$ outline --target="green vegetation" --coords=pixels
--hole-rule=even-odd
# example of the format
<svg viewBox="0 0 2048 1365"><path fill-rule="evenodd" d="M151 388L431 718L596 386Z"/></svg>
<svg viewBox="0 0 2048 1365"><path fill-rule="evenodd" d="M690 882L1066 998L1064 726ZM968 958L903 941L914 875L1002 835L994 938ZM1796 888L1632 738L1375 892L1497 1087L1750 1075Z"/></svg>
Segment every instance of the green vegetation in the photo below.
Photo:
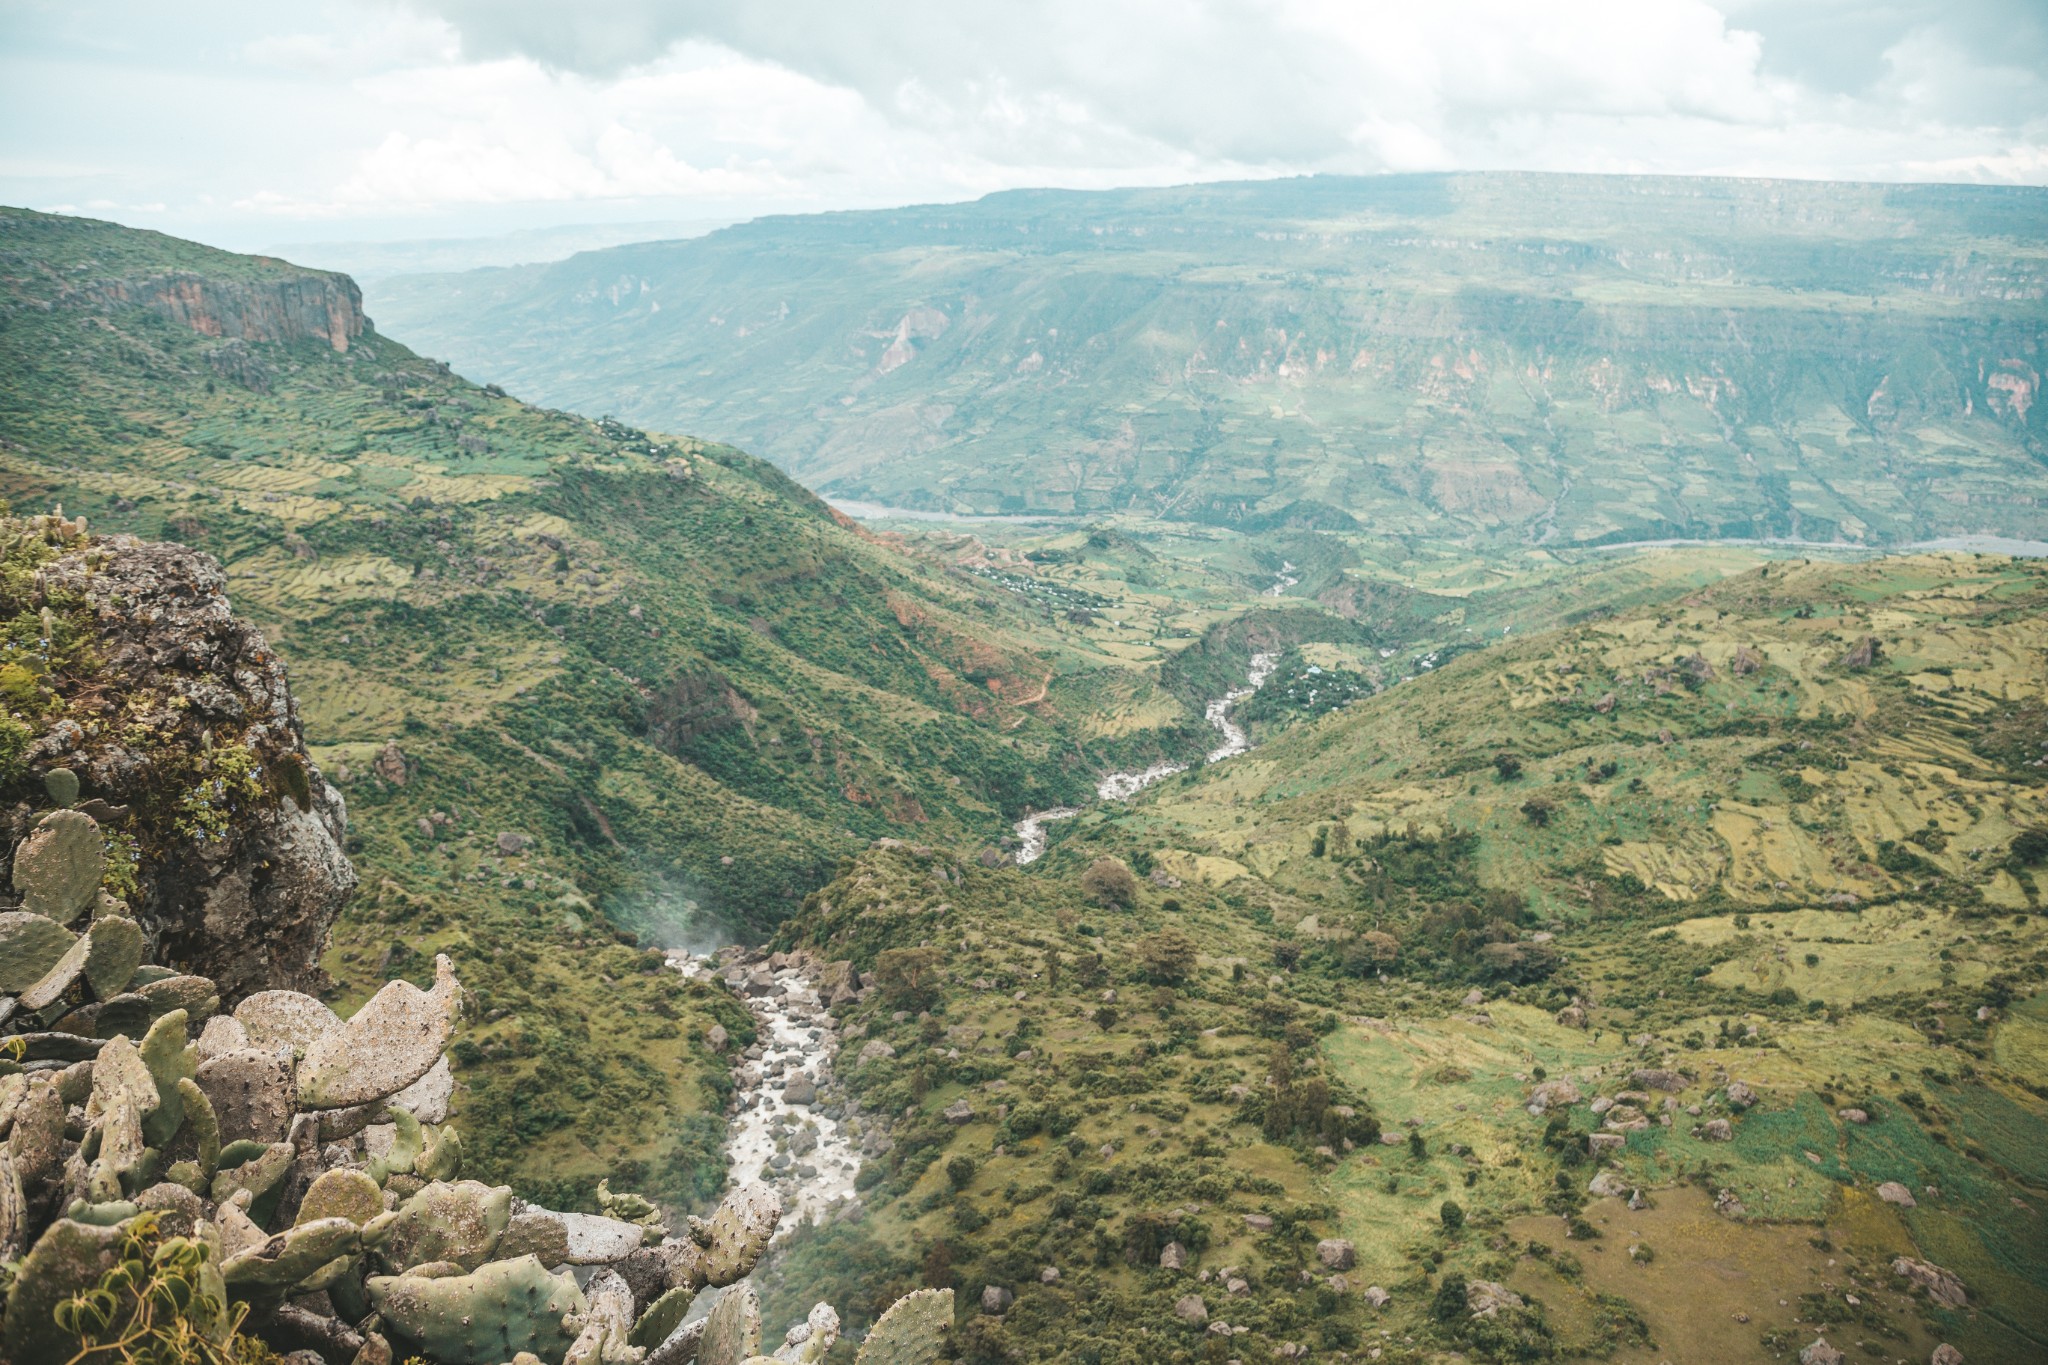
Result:
<svg viewBox="0 0 2048 1365"><path fill-rule="evenodd" d="M347 793L363 887L328 955L344 1005L452 957L473 1011L451 1052L469 1168L559 1204L639 1217L599 1177L680 1208L714 1199L732 1054L755 1041L754 1017L713 977L682 979L649 950L717 918L863 973L839 1004L837 1076L876 1127L856 1181L863 1213L802 1227L759 1279L770 1325L831 1299L855 1336L910 1290L960 1290L959 1358L1127 1365L1275 1357L1780 1360L1819 1335L1871 1357L2024 1361L2048 1351L2048 1143L2048 574L2040 562L1964 553L1822 560L1754 546L1590 555L1591 541L1668 533L1907 536L2040 527L1987 490L2031 485L2041 412L1991 380L2037 325L2034 197L1935 189L1708 187L1744 228L1660 257L1638 251L1701 211L1650 182L1546 182L1570 212L1516 237L1510 181L1468 178L1084 197L1006 196L969 210L767 225L644 254L718 276L615 336L721 390L690 422L774 406L839 489L1005 510L1023 482L1004 442L1088 432L1087 476L1034 505L1118 508L1108 524L863 532L736 450L527 407L360 329L264 340L206 335L133 282L207 261L79 221L0 214L0 483L13 498L210 549L289 659L320 774ZM93 668L17 591L48 538L0 554L0 688L24 733L0 749L33 802L69 807L62 779L29 781L22 756ZM892 300L868 322L905 355L843 403L847 311L819 304L758 326L751 245L820 233L817 288ZM1165 779L1128 803L1089 801L1099 773L1212 748L1200 711L1259 656L1274 677L1236 713L1260 746ZM312 775L251 764L225 745L156 814L200 832L236 799L302 804ZM980 452L938 415L912 461L867 462L852 437L941 369ZM985 368L1017 327L1078 409L1134 412L1130 432L1048 423L1038 367L996 385ZM899 326L909 266L929 285L1048 302L1041 318L956 327L964 293ZM439 1295L545 1295L541 1283L418 1278L419 1332L469 1332ZM348 297L330 278L237 260L216 287ZM1075 803L1026 869L999 856L1011 818ZM574 291L501 327L568 357ZM1467 320L1476 357L1427 363L1452 324L1399 311L1421 297ZM1216 376L1126 326L1189 339L1222 317ZM678 362L637 327L698 347L716 309L729 355ZM1209 431L1196 459L1157 432L1166 410ZM567 290L590 261L489 278ZM1901 358L1887 376L1852 373L1841 339ZM1124 233L1171 208L1185 240ZM910 229L960 240L877 250ZM1103 225L1099 257L1060 240ZM1766 341L1738 364L1726 328ZM933 1330L927 1297L898 1326Z"/></svg>
<svg viewBox="0 0 2048 1365"><path fill-rule="evenodd" d="M1433 543L1500 552L1677 537L1782 537L1891 544L1974 531L2042 539L2048 520L2008 486L2037 483L2048 405L2039 401L2046 200L2041 189L1471 174L1316 178L1147 190L1006 192L972 203L761 220L694 239L589 252L555 264L381 282L371 308L393 333L543 401L733 440L834 496L943 511L1112 515L1230 528L1271 541L1270 569L1293 560L1313 596L1326 566L1285 540L1390 540L1407 556Z"/></svg>
<svg viewBox="0 0 2048 1365"><path fill-rule="evenodd" d="M729 449L537 409L463 381L362 326L347 280L80 219L1 210L0 223L0 490L27 511L59 503L100 530L187 541L223 561L234 601L284 654L322 773L346 794L363 892L339 928L327 963L349 1001L450 953L484 1008L462 1057L473 1157L490 1177L587 1208L598 1176L625 1166L649 1191L681 1203L715 1188L724 1069L694 1042L716 1006L624 941L668 943L772 927L847 854L884 833L989 841L1020 808L1071 799L1126 748L1157 751L1153 733L1089 734L1092 700L1111 685L1172 737L1192 719L1119 660L976 579L862 536L769 466ZM67 624L29 615L9 624L0 688L18 718L45 707L43 671L66 666ZM182 826L203 833L256 776L221 747L183 795ZM5 575L33 574L32 545L6 551ZM545 1068L569 1077L540 1100L527 1086ZM0 763L27 742L0 719Z"/></svg>

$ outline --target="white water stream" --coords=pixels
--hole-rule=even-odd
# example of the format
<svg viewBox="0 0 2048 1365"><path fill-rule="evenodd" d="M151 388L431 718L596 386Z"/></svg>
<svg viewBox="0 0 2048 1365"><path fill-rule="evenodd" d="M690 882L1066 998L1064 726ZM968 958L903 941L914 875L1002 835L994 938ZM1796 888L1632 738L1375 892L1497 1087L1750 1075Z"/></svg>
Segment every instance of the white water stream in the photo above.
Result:
<svg viewBox="0 0 2048 1365"><path fill-rule="evenodd" d="M1246 683L1209 702L1204 717L1222 735L1223 743L1206 756L1206 763L1217 763L1244 753L1251 747L1247 732L1231 717L1232 708L1255 693L1273 674L1279 657L1277 652L1254 653ZM1188 770L1189 764L1162 761L1142 770L1113 772L1099 779L1096 790L1099 801L1127 800L1155 782ZM1015 855L1019 867L1035 861L1046 851L1048 837L1044 827L1048 822L1069 818L1081 813L1081 807L1065 806L1028 815L1013 826L1019 842Z"/></svg>
<svg viewBox="0 0 2048 1365"><path fill-rule="evenodd" d="M740 995L756 1018L758 1059L752 1047L736 1072L738 1109L729 1122L726 1147L731 1185L760 1181L774 1185L783 1197L784 1217L778 1237L788 1235L806 1218L821 1223L843 1205L855 1200L854 1179L862 1159L854 1127L860 1123L859 1104L839 1091L829 1065L838 1044L838 1025L801 971L794 966L772 971L769 989L759 994L747 979L767 967L759 962L724 970L727 981L741 973ZM721 974L715 959L675 953L670 958L685 975ZM810 1083L808 1100L802 1082Z"/></svg>

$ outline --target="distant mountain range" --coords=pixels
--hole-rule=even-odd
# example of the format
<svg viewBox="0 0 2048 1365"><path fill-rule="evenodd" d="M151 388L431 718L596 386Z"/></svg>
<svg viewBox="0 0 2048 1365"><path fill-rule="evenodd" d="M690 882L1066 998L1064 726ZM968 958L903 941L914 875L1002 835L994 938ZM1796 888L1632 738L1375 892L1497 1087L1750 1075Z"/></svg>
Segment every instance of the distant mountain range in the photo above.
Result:
<svg viewBox="0 0 2048 1365"><path fill-rule="evenodd" d="M828 495L912 508L992 513L1133 511L1183 521L1419 535L1475 547L1584 545L1669 537L1759 537L1894 544L1951 534L2048 534L2048 408L2038 400L2048 338L2048 192L2033 189L1503 174L1304 179L1159 190L1001 193L970 204L757 220L699 238L586 253L548 265L383 281L368 304L389 332L534 400L744 444Z"/></svg>
<svg viewBox="0 0 2048 1365"><path fill-rule="evenodd" d="M579 253L625 244L694 238L734 221L728 217L704 217L692 219L561 225L480 236L374 240L349 240L278 243L266 248L265 253L322 269L345 271L361 282L376 282L396 275L456 271L551 262Z"/></svg>

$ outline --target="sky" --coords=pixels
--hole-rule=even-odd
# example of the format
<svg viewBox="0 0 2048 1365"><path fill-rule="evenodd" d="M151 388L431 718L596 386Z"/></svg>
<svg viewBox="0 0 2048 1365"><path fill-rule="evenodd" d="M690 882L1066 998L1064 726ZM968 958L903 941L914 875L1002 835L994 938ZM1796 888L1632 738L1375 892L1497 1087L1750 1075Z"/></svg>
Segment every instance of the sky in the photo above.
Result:
<svg viewBox="0 0 2048 1365"><path fill-rule="evenodd" d="M246 250L293 242L486 235L556 225L711 219L964 199L1020 186L1106 187L1333 172L1512 169L2048 184L2048 0L924 0L567 0L0 0L0 202L111 218Z"/></svg>

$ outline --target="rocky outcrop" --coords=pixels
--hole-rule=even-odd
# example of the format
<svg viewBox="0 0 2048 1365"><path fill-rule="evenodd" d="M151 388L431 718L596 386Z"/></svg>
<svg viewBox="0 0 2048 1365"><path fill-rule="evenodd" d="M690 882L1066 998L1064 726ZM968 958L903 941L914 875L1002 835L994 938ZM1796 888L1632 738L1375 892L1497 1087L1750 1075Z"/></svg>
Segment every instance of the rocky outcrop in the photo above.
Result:
<svg viewBox="0 0 2048 1365"><path fill-rule="evenodd" d="M325 981L318 963L330 927L357 882L343 851L345 806L306 751L284 664L256 629L233 613L217 562L185 547L120 538L72 541L40 571L44 597L90 619L97 663L88 682L71 686L60 714L27 750L31 771L69 771L78 778L78 806L113 833L117 852L134 851L134 913L156 960L216 982L228 1003L263 988L315 989ZM39 802L23 801L0 813L0 842L13 849L50 813Z"/></svg>
<svg viewBox="0 0 2048 1365"><path fill-rule="evenodd" d="M247 342L290 342L315 339L342 353L371 325L363 313L359 287L346 275L302 270L279 263L276 277L243 279L179 272L122 279L103 279L73 287L60 297L71 306L105 310L139 308L154 312L201 335Z"/></svg>

